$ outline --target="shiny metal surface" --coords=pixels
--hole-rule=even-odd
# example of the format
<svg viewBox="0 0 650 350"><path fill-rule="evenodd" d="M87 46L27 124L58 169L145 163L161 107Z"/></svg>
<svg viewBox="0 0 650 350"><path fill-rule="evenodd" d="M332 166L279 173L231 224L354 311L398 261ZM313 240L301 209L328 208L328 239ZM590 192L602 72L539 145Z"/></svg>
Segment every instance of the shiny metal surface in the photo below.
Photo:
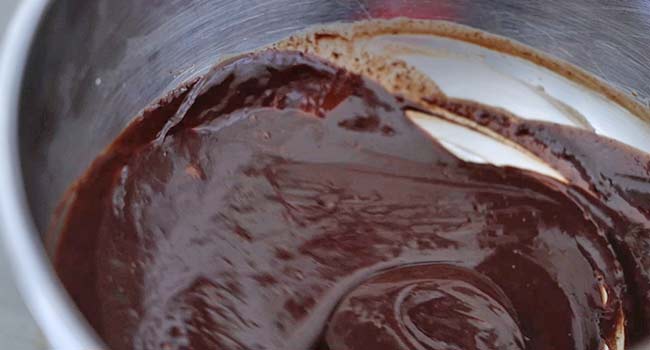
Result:
<svg viewBox="0 0 650 350"><path fill-rule="evenodd" d="M583 68L636 96L644 104L650 103L650 0L611 1L607 0L545 1L494 0L383 1L343 0L241 0L237 1L181 0L28 0L14 23L2 55L0 93L0 158L12 167L0 174L0 202L3 230L24 295L55 349L89 349L95 340L59 288L40 240L58 199L70 184L142 108L189 77L197 74L225 55L252 49L279 39L292 32L315 24L378 17L406 16L450 20L518 40Z"/></svg>

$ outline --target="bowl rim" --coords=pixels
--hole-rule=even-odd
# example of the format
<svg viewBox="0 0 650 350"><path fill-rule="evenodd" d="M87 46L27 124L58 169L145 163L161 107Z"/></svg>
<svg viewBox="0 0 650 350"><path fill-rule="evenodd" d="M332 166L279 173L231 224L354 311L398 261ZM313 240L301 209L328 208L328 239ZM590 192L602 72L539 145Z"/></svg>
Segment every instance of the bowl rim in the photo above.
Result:
<svg viewBox="0 0 650 350"><path fill-rule="evenodd" d="M29 310L52 348L64 350L79 350L100 349L98 338L77 309L58 279L47 255L27 203L19 151L18 122L22 84L30 51L43 19L53 0L22 0L7 29L0 51L0 92L0 134L0 158L5 168L0 171L0 188L4 188L0 196L0 238L4 242L11 269L20 293Z"/></svg>

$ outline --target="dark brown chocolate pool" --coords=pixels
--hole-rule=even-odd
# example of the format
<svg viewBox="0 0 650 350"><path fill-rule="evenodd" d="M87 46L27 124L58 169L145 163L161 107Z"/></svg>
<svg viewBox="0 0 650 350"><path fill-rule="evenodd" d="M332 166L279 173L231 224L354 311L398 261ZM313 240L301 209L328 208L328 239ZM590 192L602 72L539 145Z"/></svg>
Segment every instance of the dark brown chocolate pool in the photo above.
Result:
<svg viewBox="0 0 650 350"><path fill-rule="evenodd" d="M486 349L593 350L616 347L616 332L625 325L628 345L650 332L650 225L650 157L626 146L588 132L547 123L521 120L474 104L433 97L430 102L488 127L531 150L571 180L569 185L523 170L467 163L452 155L405 116L405 109L421 107L389 93L374 82L313 57L294 52L264 51L224 62L202 78L174 92L143 113L92 166L71 191L55 259L57 272L77 305L112 350L269 349L304 350Z"/></svg>

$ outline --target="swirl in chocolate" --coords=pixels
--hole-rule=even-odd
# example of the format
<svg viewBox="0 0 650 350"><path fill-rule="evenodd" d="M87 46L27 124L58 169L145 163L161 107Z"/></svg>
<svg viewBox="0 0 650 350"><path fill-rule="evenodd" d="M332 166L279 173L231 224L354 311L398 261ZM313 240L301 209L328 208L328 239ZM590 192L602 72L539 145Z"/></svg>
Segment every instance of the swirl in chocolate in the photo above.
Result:
<svg viewBox="0 0 650 350"><path fill-rule="evenodd" d="M72 190L56 256L56 270L70 294L100 336L114 350L288 349L292 350L541 349L581 350L616 349L625 316L629 343L648 333L648 212L650 157L594 134L546 123L526 121L468 103L433 97L429 102L489 127L530 149L571 179L571 185L521 169L467 163L452 155L405 116L406 109L427 109L390 93L369 79L302 53L270 50L231 59L147 109L91 167Z"/></svg>

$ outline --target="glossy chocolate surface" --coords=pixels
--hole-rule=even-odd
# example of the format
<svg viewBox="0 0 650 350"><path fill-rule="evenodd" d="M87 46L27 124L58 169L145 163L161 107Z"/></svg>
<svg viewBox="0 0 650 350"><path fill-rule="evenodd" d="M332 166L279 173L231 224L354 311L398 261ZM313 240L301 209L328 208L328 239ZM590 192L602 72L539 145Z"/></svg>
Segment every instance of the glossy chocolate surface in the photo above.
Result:
<svg viewBox="0 0 650 350"><path fill-rule="evenodd" d="M471 119L510 138L539 155L571 181L571 185L519 169L467 163L452 155L405 116L405 109L421 107L389 93L374 82L316 58L293 52L264 51L230 60L150 107L100 156L69 193L55 258L58 273L77 305L111 349L313 349L348 350L375 349L600 349L604 342L613 344L617 325L624 312L630 342L647 333L650 298L648 273L650 157L618 143L568 127L518 119L475 104L432 97L432 103Z"/></svg>

